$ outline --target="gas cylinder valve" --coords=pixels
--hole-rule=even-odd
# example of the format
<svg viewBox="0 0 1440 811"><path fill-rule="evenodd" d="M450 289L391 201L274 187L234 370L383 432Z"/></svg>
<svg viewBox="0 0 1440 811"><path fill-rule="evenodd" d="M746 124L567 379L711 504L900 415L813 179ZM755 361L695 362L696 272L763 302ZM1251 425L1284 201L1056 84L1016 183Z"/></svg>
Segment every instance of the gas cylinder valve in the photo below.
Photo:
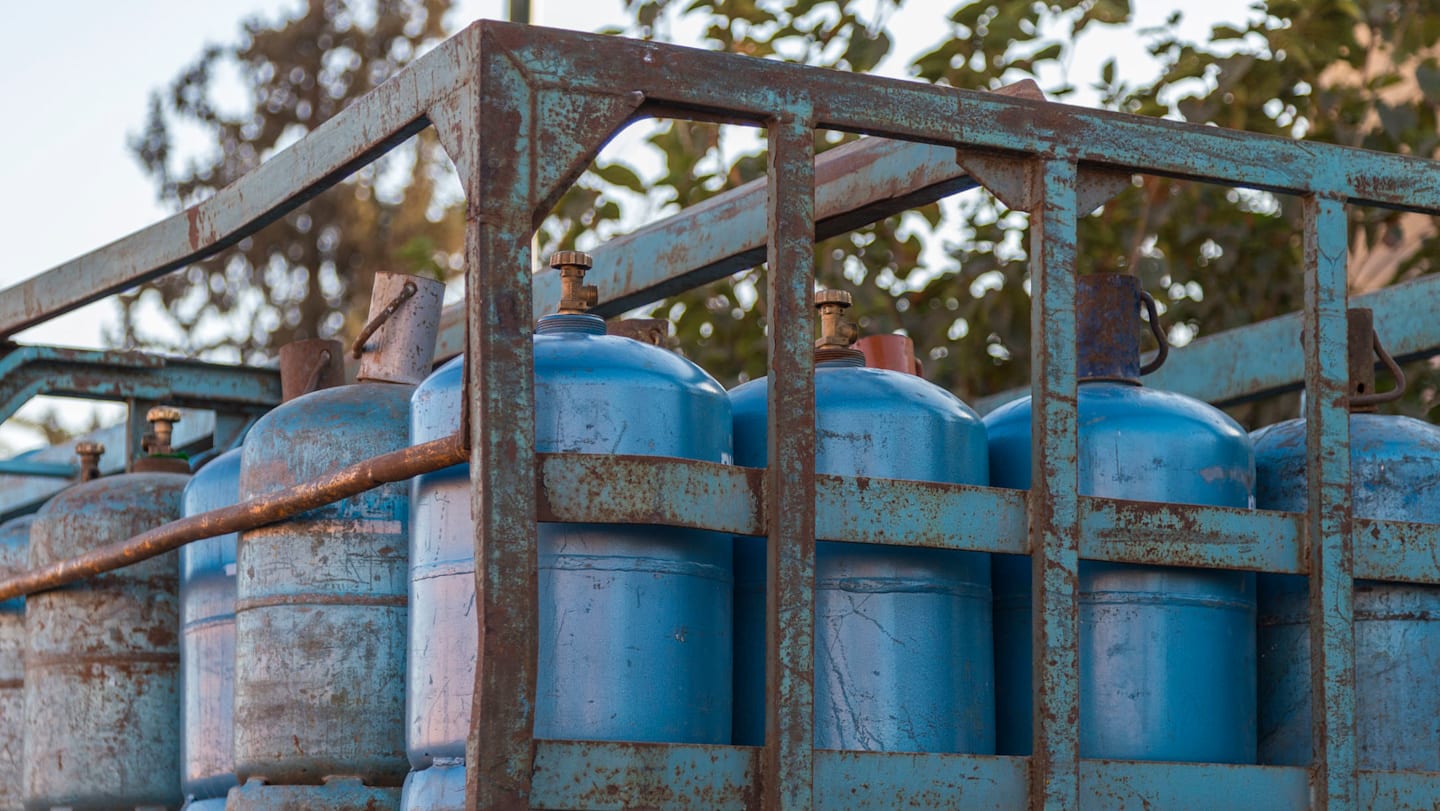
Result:
<svg viewBox="0 0 1440 811"><path fill-rule="evenodd" d="M820 316L821 322L821 334L815 343L817 349L828 347L848 348L853 345L859 336L859 330L855 324L844 317L844 311L852 306L853 300L849 292L841 290L820 290L814 294L814 305Z"/></svg>
<svg viewBox="0 0 1440 811"><path fill-rule="evenodd" d="M172 446L173 432L173 426L181 420L181 413L178 409L168 406L155 406L148 411L146 417L152 428L151 433L147 434L142 441L142 448L148 455L170 455L174 453Z"/></svg>
<svg viewBox="0 0 1440 811"><path fill-rule="evenodd" d="M583 314L596 305L598 301L598 288L593 285L584 285L585 274L593 265L593 259L589 254L576 251L559 251L551 255L549 265L561 271L561 294L558 310L560 314Z"/></svg>
<svg viewBox="0 0 1440 811"><path fill-rule="evenodd" d="M104 445L94 441L81 441L76 444L74 449L80 461L79 470L79 480L84 483L100 477L99 462L105 451Z"/></svg>

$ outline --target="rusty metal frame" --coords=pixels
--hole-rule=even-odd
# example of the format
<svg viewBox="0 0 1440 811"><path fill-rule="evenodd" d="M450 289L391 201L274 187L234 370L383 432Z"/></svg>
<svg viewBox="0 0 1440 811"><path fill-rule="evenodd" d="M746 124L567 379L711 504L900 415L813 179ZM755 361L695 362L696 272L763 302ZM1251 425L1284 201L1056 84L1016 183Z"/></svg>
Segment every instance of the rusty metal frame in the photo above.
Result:
<svg viewBox="0 0 1440 811"><path fill-rule="evenodd" d="M203 204L0 294L0 336L9 334L209 255L253 232L431 123L461 174L467 202L469 413L482 653L470 743L468 801L477 808L879 808L897 804L1064 809L1135 804L1336 809L1440 802L1440 779L1428 774L1356 772L1353 744L1353 577L1440 582L1440 567L1425 558L1440 536L1437 526L1354 520L1350 514L1345 379L1345 205L1370 205L1440 214L1440 165L1434 162L618 39L483 21L461 32L311 134ZM554 295L530 274L529 237L555 200L618 130L637 117L664 115L751 124L768 130L770 171L765 186L769 294L772 466L760 476L690 463L630 460L588 469L587 477L621 491L637 466L690 482L689 500L587 502L586 521L660 520L725 530L742 521L769 534L767 744L763 749L538 741L532 738L536 654L535 521L583 517L563 495L588 461L534 453L531 319ZM1300 195L1305 205L1305 330L1311 497L1304 515L1084 499L1076 494L1075 222L1134 171ZM815 509L856 481L815 476L808 296L821 208L811 134L822 127L911 142L978 169L989 189L1032 214L1035 489L1029 493L872 480L860 508ZM1036 571L1036 722L1033 758L845 753L812 749L810 733L813 548L816 535L875 543L911 543L1030 553ZM1311 574L1316 760L1311 769L1082 760L1078 756L1076 570L1082 557ZM676 256L611 291L628 304L705 281L756 249L753 243ZM1295 383L1293 371L1224 388L1216 399ZM851 225L890 210L856 190L833 210L860 210ZM1435 352L1440 336L1417 328L1398 341L1407 355ZM934 189L963 175L949 167L912 184ZM725 500L725 509L697 513L695 491ZM892 507L882 524L864 510ZM938 522L983 515L958 527Z"/></svg>

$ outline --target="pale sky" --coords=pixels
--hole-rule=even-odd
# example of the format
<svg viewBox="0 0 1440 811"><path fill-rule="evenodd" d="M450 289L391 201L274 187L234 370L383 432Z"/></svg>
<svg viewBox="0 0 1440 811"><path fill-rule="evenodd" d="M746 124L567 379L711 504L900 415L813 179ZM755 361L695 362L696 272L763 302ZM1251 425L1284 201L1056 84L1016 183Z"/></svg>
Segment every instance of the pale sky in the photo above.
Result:
<svg viewBox="0 0 1440 811"><path fill-rule="evenodd" d="M6 287L152 223L171 213L155 201L153 189L128 151L125 141L143 125L149 92L165 84L207 44L233 41L240 20L259 14L270 18L298 6L301 0L78 0L67 3L11 2L6 7L6 31L0 51L0 97L7 112L0 136L0 233L0 287ZM1069 68L1078 85L1097 75L1099 64L1114 54L1122 71L1148 76L1152 64L1140 38L1120 31L1082 38ZM1213 0L1198 9L1182 0L1137 0L1138 27L1157 24L1174 10L1187 5L1185 35L1199 40L1216 21L1244 19L1250 0ZM583 30L625 23L622 0L535 0L536 23ZM910 0L891 21L898 55L911 55L932 45L954 0ZM19 335L21 342L100 347L101 323L114 323L113 305L103 302ZM501 18L504 0L460 0L452 28L482 17ZM881 68L890 75L903 75L904 60L895 58ZM25 444L5 436L12 448Z"/></svg>

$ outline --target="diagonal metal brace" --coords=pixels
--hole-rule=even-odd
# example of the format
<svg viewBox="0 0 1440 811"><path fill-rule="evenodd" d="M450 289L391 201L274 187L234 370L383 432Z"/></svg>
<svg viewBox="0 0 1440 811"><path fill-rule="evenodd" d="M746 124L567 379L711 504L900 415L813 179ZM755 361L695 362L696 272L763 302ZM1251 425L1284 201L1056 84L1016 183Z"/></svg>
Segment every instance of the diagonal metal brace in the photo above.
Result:
<svg viewBox="0 0 1440 811"><path fill-rule="evenodd" d="M281 402L279 375L275 369L219 364L131 351L100 351L32 345L13 345L0 356L0 423L10 418L27 402L39 394L98 400L163 402L183 408L197 408L232 414L260 414Z"/></svg>

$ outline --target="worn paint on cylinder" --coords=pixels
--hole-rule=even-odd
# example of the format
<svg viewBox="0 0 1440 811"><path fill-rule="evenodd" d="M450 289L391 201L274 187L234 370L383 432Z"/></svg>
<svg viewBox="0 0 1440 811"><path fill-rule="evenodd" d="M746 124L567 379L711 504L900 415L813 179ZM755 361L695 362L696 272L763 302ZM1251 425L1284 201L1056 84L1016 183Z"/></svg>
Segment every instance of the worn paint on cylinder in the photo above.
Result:
<svg viewBox="0 0 1440 811"><path fill-rule="evenodd" d="M405 483L394 483L241 535L237 552L237 586L234 757L238 779L263 778L271 784L317 786L328 776L355 775L371 786L398 787L406 774L403 731L408 499ZM411 386L383 383L365 383L313 392L275 408L257 422L244 443L239 487L242 499L265 494L326 474L355 461L404 447Z"/></svg>
<svg viewBox="0 0 1440 811"><path fill-rule="evenodd" d="M1255 760L1255 601L1253 573L1080 562L1080 750L1083 757L1123 759L1247 763ZM1120 382L1089 381L1078 386L1080 494L1133 500L1241 507L1253 506L1254 457L1247 437L1235 422L1218 410L1191 398ZM994 565L998 748L1001 754L1029 755L1031 744L1031 575L1029 558L997 555ZM1027 397L996 410L984 419L989 431L992 484L1026 490L1030 487L1031 403Z"/></svg>
<svg viewBox="0 0 1440 811"><path fill-rule="evenodd" d="M407 660L406 713L406 747L412 772L406 780L401 808L419 811L463 811L465 741L471 720L479 625L475 593L473 524L470 508L470 478L468 465L458 465L413 479L411 495L409 650ZM412 445L449 434L459 427L464 357L449 361L417 387L412 399L410 433ZM458 805L445 790L447 784L459 782Z"/></svg>
<svg viewBox="0 0 1440 811"><path fill-rule="evenodd" d="M815 746L823 748L880 751L993 753L995 746L989 556L981 553L823 542L816 545ZM858 358L816 364L817 473L987 485L986 433L977 415L953 395L909 373L859 367ZM764 742L764 538L743 538L737 544L735 742L752 746ZM767 379L758 379L732 390L737 463L762 468L767 460Z"/></svg>
<svg viewBox="0 0 1440 811"><path fill-rule="evenodd" d="M725 535L677 528L587 524L542 524L539 529L540 649L535 734L543 738L727 744L730 736L731 548ZM604 322L592 315L570 314L542 318L534 340L537 452L666 456L727 463L731 460L730 411L722 388L704 371L668 350L605 332ZM461 808L465 746L469 730L477 645L469 467L459 466L417 478L415 483L407 741L413 768L404 803L407 809ZM455 359L433 374L416 392L412 414L412 443L450 434L459 426L463 359Z"/></svg>
<svg viewBox="0 0 1440 811"><path fill-rule="evenodd" d="M22 811L21 781L23 746L23 656L25 637L24 598L0 601L0 811ZM0 524L0 578L18 573L27 569L30 531L34 516L28 514Z"/></svg>
<svg viewBox="0 0 1440 811"><path fill-rule="evenodd" d="M187 800L186 811L223 811L226 792L236 784L233 753L234 703L236 560L236 533L231 533L187 544L179 552L180 564L181 762L183 790ZM223 453L204 466L191 479L182 497L182 513L188 517L238 502L241 452L238 448Z"/></svg>
<svg viewBox="0 0 1440 811"><path fill-rule="evenodd" d="M24 793L27 809L90 809L144 806L175 808L180 806L178 652L178 559L173 552L57 590L31 595L26 602ZM78 484L56 495L38 513L31 532L30 566L38 567L116 542L177 518L187 475L164 472L139 472Z"/></svg>
<svg viewBox="0 0 1440 811"><path fill-rule="evenodd" d="M1355 583L1355 734L1359 769L1440 771L1440 610L1440 586L1360 581ZM1260 762L1275 765L1307 765L1312 761L1308 579L1300 576L1262 575L1259 582ZM1358 413L1350 416L1351 489L1355 517L1440 524L1440 428L1408 417ZM1307 498L1305 420L1290 420L1255 432L1258 507L1268 509L1304 512Z"/></svg>

